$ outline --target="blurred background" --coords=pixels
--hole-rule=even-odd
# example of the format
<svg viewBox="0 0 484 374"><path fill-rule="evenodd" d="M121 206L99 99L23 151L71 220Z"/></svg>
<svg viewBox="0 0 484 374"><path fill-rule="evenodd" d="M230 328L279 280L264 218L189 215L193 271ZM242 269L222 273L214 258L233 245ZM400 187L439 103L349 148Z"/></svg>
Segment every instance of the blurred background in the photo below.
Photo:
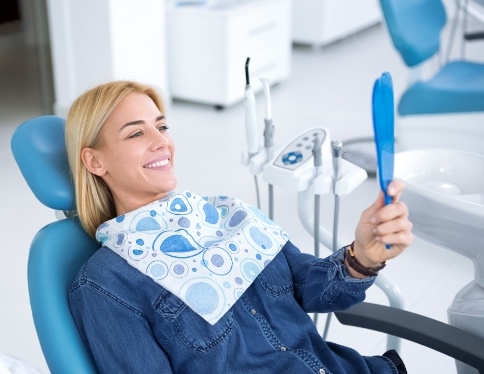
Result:
<svg viewBox="0 0 484 374"><path fill-rule="evenodd" d="M264 104L259 77L270 77L276 143L285 144L305 130L314 127L327 127L332 138L345 142L372 137L371 96L374 80L387 70L392 75L396 100L407 86L409 71L392 44L377 0L257 0L182 2L145 0L141 3L130 0L3 0L0 4L0 212L0 232L3 239L0 264L0 352L30 363L43 372L49 373L36 334L29 305L26 272L30 241L40 228L56 219L55 213L37 201L18 170L10 149L10 139L15 128L28 119L44 114L65 116L72 101L85 90L99 83L116 79L132 79L152 84L164 92L168 105L167 118L177 147L176 166L180 190L189 189L201 195L227 194L255 204L256 196L253 177L240 160L247 147L244 122L245 61L250 56L251 83L256 93L256 107L261 135L263 130ZM391 262L384 271L401 289L406 309L446 322L448 308L457 292L474 278L472 263L467 258L417 239L403 255ZM450 28L458 14L455 0L444 0L448 20L442 35L443 53L457 58L464 52L467 58L483 62L483 43L463 43L463 30L484 28L480 19L470 16L465 24L458 19L455 35ZM355 226L363 209L373 202L378 193L378 182L371 176L352 193L341 200L340 239L348 243L352 241ZM297 215L297 195L276 187L274 217L303 251L313 253L313 239L304 229ZM410 373L456 373L454 360L410 342L403 342L401 353ZM331 324L328 339L355 348L367 356L385 352L385 335L343 326L335 320ZM333 196L322 195L322 223L332 230ZM368 301L387 304L386 296L375 286L368 293ZM267 190L261 180L261 209L267 210ZM360 156L373 165L371 142ZM319 321L318 329L324 329L324 315ZM330 254L324 247L321 254Z"/></svg>

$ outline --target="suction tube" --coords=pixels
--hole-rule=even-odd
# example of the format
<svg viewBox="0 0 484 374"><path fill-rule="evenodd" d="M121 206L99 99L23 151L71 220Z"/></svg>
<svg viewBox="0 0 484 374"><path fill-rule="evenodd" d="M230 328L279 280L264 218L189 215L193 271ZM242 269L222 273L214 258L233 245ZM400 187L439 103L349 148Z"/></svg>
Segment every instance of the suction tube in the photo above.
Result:
<svg viewBox="0 0 484 374"><path fill-rule="evenodd" d="M255 98L253 90L250 84L249 71L249 67L250 57L246 59L245 70L246 81L244 102L245 110L245 120L247 141L249 157L251 157L257 154L258 150L257 127L257 123L255 107Z"/></svg>
<svg viewBox="0 0 484 374"><path fill-rule="evenodd" d="M336 192L336 186L337 182L340 178L341 166L340 166L343 153L343 145L341 141L337 140L331 142L332 149L333 163L333 187L335 199L334 204L333 236L333 244L332 248L333 252L337 251L339 249L338 244L338 228L339 218L340 200L340 196Z"/></svg>
<svg viewBox="0 0 484 374"><path fill-rule="evenodd" d="M319 233L320 217L320 195L315 193L314 216L314 252L316 257L320 257L319 249L320 245ZM315 170L314 175L315 180L321 172L322 162L322 145L318 135L315 137L313 146L312 150L313 160Z"/></svg>
<svg viewBox="0 0 484 374"><path fill-rule="evenodd" d="M319 235L320 217L320 202L321 198L320 194L315 194L314 199L314 236L314 253L317 258L321 257L320 256L320 239ZM314 175L315 180L321 172L322 162L322 146L321 141L318 136L315 137L313 146L312 150L313 160L315 170ZM316 326L318 322L318 313L315 313L313 321Z"/></svg>
<svg viewBox="0 0 484 374"><path fill-rule="evenodd" d="M332 245L332 251L335 252L339 249L338 242L338 231L339 229L338 224L339 220L340 200L340 196L336 192L336 184L340 177L341 165L340 166L343 153L343 147L342 142L338 140L331 141L332 152L333 170L333 182L334 204L333 228ZM326 341L329 329L333 313L328 313L325 326L322 336ZM315 233L319 229L315 224Z"/></svg>

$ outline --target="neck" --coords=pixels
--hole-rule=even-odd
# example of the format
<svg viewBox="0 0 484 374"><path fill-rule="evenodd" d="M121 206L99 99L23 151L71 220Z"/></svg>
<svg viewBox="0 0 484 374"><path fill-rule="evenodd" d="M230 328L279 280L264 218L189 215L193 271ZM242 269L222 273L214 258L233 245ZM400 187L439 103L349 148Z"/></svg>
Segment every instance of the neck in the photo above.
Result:
<svg viewBox="0 0 484 374"><path fill-rule="evenodd" d="M115 195L113 196L117 215L122 215L128 213L148 204L152 203L153 201L160 200L166 198L170 195L170 192L164 192L159 194L146 196L135 196L131 195L123 196Z"/></svg>

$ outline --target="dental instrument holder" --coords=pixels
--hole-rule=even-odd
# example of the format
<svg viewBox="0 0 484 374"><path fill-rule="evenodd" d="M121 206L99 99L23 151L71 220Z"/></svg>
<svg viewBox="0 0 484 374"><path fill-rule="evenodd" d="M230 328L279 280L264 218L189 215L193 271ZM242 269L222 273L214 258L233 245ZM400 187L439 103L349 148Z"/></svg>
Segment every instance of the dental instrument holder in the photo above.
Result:
<svg viewBox="0 0 484 374"><path fill-rule="evenodd" d="M313 236L317 235L320 241L328 248L332 248L332 235L323 227L315 228L310 216L307 212L306 208L309 204L310 195L320 195L333 191L335 195L342 196L350 193L368 177L365 170L343 159L338 163L340 166L338 172L339 178L332 178L333 166L329 160L331 156L329 131L323 128L306 131L297 137L287 146L274 145L272 149L265 144L261 148L257 143L257 152L243 151L241 161L243 165L248 167L256 182L256 189L258 194L257 177L262 172L265 181L271 186L276 185L294 191L298 193L298 212L301 222L307 231ZM303 147L303 143L298 140L306 142L315 131L320 131L321 140L322 170L315 173L313 164L307 161L312 155L313 144L309 143L304 147L305 154L309 156L304 159L293 154L291 158L287 151ZM403 298L399 289L393 281L384 274L379 274L375 283L388 297L389 305L393 307L403 309L404 305ZM296 167L291 170L275 165L276 159L285 154L288 160L298 161ZM399 350L400 346L400 339L394 336L389 335L387 339L387 348ZM248 82L248 67L249 59L247 59L246 68L246 78ZM246 124L247 116L251 114L246 104ZM273 136L273 129L264 134ZM338 247L342 247L341 243L337 243ZM250 130L248 125L245 130ZM306 154L310 148L311 152Z"/></svg>
<svg viewBox="0 0 484 374"><path fill-rule="evenodd" d="M252 172L263 172L263 178L266 182L294 192L301 192L313 187L313 193L320 195L334 192L340 196L349 194L367 178L366 172L361 168L343 159L341 161L340 179L335 183L332 176L333 171L329 131L324 128L313 128L302 133L296 137L284 148L279 146L274 148L276 156L270 160L261 164L267 155L256 155L247 164ZM313 141L317 136L321 141L321 162L317 176L314 170L315 165L311 161L313 157Z"/></svg>
<svg viewBox="0 0 484 374"><path fill-rule="evenodd" d="M305 229L314 237L314 222L308 212L307 207L313 202L312 195L317 194L325 194L333 192L340 197L349 194L367 178L367 174L365 170L341 158L339 172L340 176L336 182L333 179L333 170L329 131L323 127L303 132L284 147L276 143L274 147L274 157L269 159L267 151L264 147L259 147L259 151L250 158L247 151L242 151L242 164L248 167L251 174L256 175L263 174L264 181L272 184L298 193L298 215ZM312 156L312 144L306 142L308 159L304 160L300 159L295 169L289 170L274 164L281 155L286 155L292 150L300 148L297 144L303 144L299 140L307 141L306 137L319 131L322 142L322 169L320 175L314 176L314 164L308 161ZM403 310L404 304L400 289L386 274L380 273L374 283L386 294L389 301L389 305ZM332 234L320 225L318 232L320 242L328 248L332 248ZM387 348L399 350L400 345L400 338L389 335L387 341ZM338 243L338 247L343 247L342 243Z"/></svg>
<svg viewBox="0 0 484 374"><path fill-rule="evenodd" d="M242 151L242 164L248 167L251 174L256 175L263 173L264 182L295 192L301 192L313 187L313 193L321 195L333 192L339 196L348 195L368 177L365 170L343 159L340 160L340 176L337 181L333 181L333 163L328 130L324 128L313 128L302 133L296 137L286 146L274 145L274 155L271 159L266 147L259 147L259 151L251 156L248 151ZM321 164L319 174L315 176L314 163L309 161L313 158L312 150L313 146L313 140L317 135L321 140ZM333 247L330 243L327 248Z"/></svg>

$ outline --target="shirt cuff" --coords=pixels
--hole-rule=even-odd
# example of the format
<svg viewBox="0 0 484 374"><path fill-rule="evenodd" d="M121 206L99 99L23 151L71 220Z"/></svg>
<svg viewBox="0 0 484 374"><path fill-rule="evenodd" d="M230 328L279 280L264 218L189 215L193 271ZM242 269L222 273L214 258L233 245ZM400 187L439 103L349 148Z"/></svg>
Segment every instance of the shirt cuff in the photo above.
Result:
<svg viewBox="0 0 484 374"><path fill-rule="evenodd" d="M333 265L334 270L334 274L331 275L343 283L342 287L346 289L350 292L365 290L373 284L376 278L376 276L369 277L365 278L356 278L351 275L348 270L344 263L345 251L345 247L344 247L333 253L329 258Z"/></svg>

